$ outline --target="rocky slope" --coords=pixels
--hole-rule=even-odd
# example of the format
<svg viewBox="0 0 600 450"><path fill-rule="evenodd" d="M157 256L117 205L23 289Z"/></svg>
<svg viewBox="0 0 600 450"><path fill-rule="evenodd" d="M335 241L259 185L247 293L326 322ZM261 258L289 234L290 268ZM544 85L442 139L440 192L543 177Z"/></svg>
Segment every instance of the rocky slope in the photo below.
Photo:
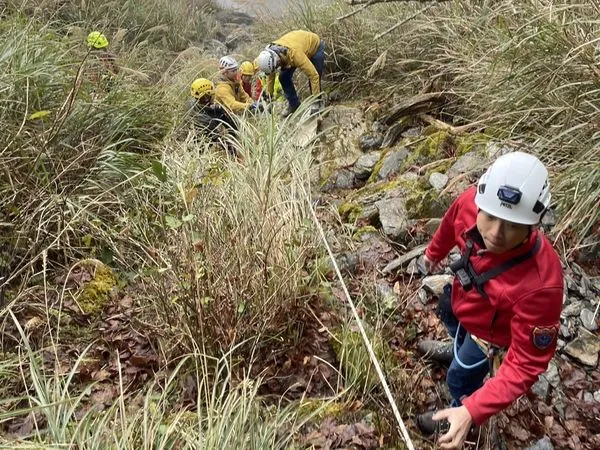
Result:
<svg viewBox="0 0 600 450"><path fill-rule="evenodd" d="M383 310L393 311L394 329L389 337L390 346L398 357L408 361L413 369L424 366L414 351L418 339L428 337L443 338L445 333L434 313L435 297L452 277L448 271L424 277L421 261L426 244L436 229L444 212L454 197L476 180L497 156L513 150L519 144L492 140L481 134L459 133L439 122L429 125L410 112L387 124L373 120L361 107L333 106L323 121L313 177L323 217L338 253L337 258L350 285L376 292L376 300ZM564 309L561 318L559 349L548 370L533 387L528 395L499 417L496 422L503 433L507 448L562 448L585 449L600 448L598 416L600 412L600 373L598 369L600 338L598 331L598 306L600 302L600 279L584 269L586 255L580 256L581 265L572 260L564 261L565 285ZM424 409L445 404L444 394L443 370L430 367L432 383L422 383L423 391L417 402ZM555 223L556 212L550 211L543 219L543 230L550 234ZM458 257L456 250L449 257Z"/></svg>

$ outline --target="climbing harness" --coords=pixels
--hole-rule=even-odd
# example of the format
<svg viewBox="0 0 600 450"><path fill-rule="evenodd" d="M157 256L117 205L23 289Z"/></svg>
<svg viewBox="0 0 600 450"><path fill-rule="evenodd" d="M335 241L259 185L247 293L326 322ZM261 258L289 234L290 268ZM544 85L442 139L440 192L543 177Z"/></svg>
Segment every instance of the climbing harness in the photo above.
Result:
<svg viewBox="0 0 600 450"><path fill-rule="evenodd" d="M480 295L486 299L489 298L484 289L484 284L490 280L521 263L533 256L539 251L541 244L541 238L538 236L534 245L528 252L510 259L495 267L481 274L477 274L469 259L473 249L473 241L467 238L466 245L466 249L459 260L451 264L450 268L465 291L469 291L474 287ZM454 357L459 365L464 369L470 370L480 366L487 362L490 366L490 373L493 374L499 365L502 351L503 349L493 344L471 335L471 337L484 353L488 353L485 358L473 364L466 364L461 361L458 355L458 345L457 343L461 325L459 321L454 339L453 348ZM492 324L496 317L495 313Z"/></svg>
<svg viewBox="0 0 600 450"><path fill-rule="evenodd" d="M533 256L539 251L541 244L541 238L538 236L534 245L528 252L510 259L492 269L481 274L477 274L470 261L470 257L473 249L473 241L467 238L466 245L466 251L462 254L460 259L451 264L450 268L465 291L469 291L474 287L485 299L489 299L483 287L485 283Z"/></svg>
<svg viewBox="0 0 600 450"><path fill-rule="evenodd" d="M458 355L458 345L457 345L459 333L461 328L461 325L459 321L457 328L454 338L453 343L453 349L454 357L459 365L464 369L469 370L478 367L487 362L487 357L475 363L471 364L466 364L461 361Z"/></svg>

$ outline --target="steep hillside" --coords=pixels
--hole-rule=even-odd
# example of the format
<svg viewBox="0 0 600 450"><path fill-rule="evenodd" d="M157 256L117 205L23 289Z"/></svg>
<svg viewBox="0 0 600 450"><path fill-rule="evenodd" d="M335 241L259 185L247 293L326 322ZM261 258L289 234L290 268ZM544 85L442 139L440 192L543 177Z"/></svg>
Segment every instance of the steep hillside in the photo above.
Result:
<svg viewBox="0 0 600 450"><path fill-rule="evenodd" d="M448 205L499 155L521 148L538 154L549 165L554 200L542 226L562 257L565 273L565 298L556 358L529 394L475 435L468 448L590 448L599 447L598 335L598 219L599 168L596 37L596 5L538 1L444 2L292 2L284 17L256 17L219 8L207 0L158 0L94 2L6 0L0 4L0 38L5 44L0 56L0 307L3 358L0 363L0 445L9 448L274 448L409 448L372 364L346 297L350 293L415 448L435 448L418 434L413 419L416 413L446 404L445 369L427 364L415 351L418 339L446 336L434 310L436 295L451 277L447 271L425 276L421 256ZM220 55L251 60L266 43L293 27L311 29L326 39L326 108L318 118L310 115L310 100L286 120L278 115L285 102L275 102L271 113L241 115L237 136L224 135L220 146L194 133L186 114L191 80L215 76ZM86 46L86 37L92 29L106 33L118 71ZM301 95L307 97L306 82L297 74Z"/></svg>

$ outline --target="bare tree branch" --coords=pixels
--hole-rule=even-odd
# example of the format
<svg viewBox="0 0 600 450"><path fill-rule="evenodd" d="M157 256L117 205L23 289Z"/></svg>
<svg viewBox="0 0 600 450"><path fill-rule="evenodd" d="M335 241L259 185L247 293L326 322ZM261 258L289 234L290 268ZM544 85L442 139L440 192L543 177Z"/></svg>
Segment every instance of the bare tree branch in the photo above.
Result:
<svg viewBox="0 0 600 450"><path fill-rule="evenodd" d="M336 21L340 21L350 17L358 13L363 10L369 6L374 2L370 1L369 1L365 3L359 8L355 9L348 13L344 15L337 18L336 17Z"/></svg>
<svg viewBox="0 0 600 450"><path fill-rule="evenodd" d="M353 16L357 14L373 4L381 3L402 2L416 1L418 2L425 3L427 2L432 4L450 1L451 0L348 0L350 5L361 5L361 7L357 8L346 14L335 19L336 21L340 21ZM398 23L395 27L402 25ZM393 30L389 30L389 32ZM378 36L377 38L382 36Z"/></svg>
<svg viewBox="0 0 600 450"><path fill-rule="evenodd" d="M428 114L423 113L418 115L419 119L428 124L433 126L439 130L446 131L450 134L455 135L460 135L468 133L474 130L474 129L479 131L485 127L484 121L478 121L464 125L460 126L453 126L435 118Z"/></svg>
<svg viewBox="0 0 600 450"><path fill-rule="evenodd" d="M373 38L374 41L390 33L400 26L411 20L424 12L433 6L434 5L430 4L408 17L404 20L397 23L388 29L381 33L377 35Z"/></svg>

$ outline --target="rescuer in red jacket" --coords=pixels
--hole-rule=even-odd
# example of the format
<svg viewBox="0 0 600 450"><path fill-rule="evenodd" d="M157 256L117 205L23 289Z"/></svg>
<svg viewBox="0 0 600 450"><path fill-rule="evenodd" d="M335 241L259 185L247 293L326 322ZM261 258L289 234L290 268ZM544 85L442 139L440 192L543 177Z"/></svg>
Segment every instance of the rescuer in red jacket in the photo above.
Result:
<svg viewBox="0 0 600 450"><path fill-rule="evenodd" d="M424 434L446 431L438 441L443 449L460 449L472 424L479 425L508 406L527 391L547 368L555 350L563 296L563 280L561 263L550 243L537 227L550 202L550 196L547 170L536 157L522 152L514 152L499 157L480 179L477 186L467 190L455 201L445 215L425 253L425 264L429 270L435 269L455 245L459 247L462 257L450 266L455 276L452 286L448 285L440 299L437 311L453 339L451 361L446 381L453 398L451 407L441 411L422 414L417 417L417 424ZM507 352L497 372L484 383L484 379L490 369L489 355L501 349ZM443 358L443 351L428 356Z"/></svg>

